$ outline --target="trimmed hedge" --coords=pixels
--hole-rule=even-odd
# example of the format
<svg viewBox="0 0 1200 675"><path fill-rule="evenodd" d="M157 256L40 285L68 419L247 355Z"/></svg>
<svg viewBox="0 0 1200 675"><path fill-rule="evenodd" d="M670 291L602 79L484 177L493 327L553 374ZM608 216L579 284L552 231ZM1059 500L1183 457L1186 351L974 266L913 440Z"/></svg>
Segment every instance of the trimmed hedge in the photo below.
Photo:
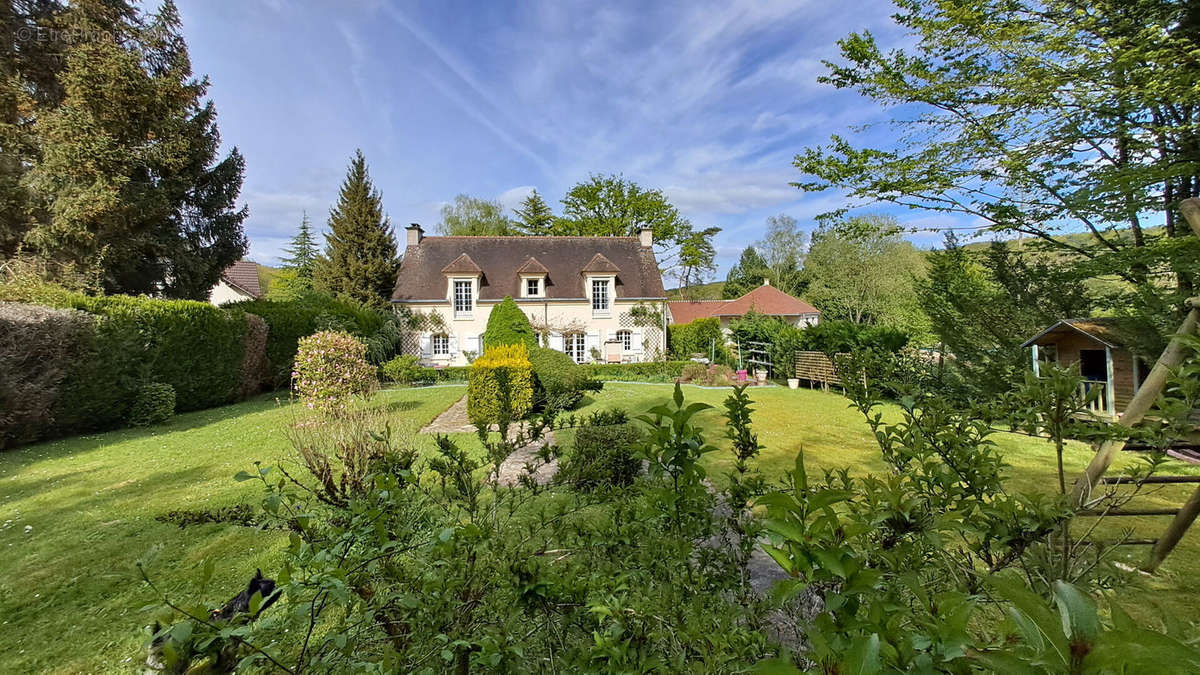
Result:
<svg viewBox="0 0 1200 675"><path fill-rule="evenodd" d="M250 300L224 305L226 309L239 310L262 317L269 327L266 349L272 386L282 388L289 385L299 340L320 330L338 330L369 338L384 327L384 315L377 311L337 300L331 297L313 293L294 300Z"/></svg>
<svg viewBox="0 0 1200 675"><path fill-rule="evenodd" d="M556 478L560 482L569 484L580 490L589 491L601 488L624 487L632 484L641 470L641 461L637 454L637 444L643 439L640 429L631 424L627 423L609 426L582 426L576 430L573 451L564 458Z"/></svg>
<svg viewBox="0 0 1200 675"><path fill-rule="evenodd" d="M76 310L89 316L83 329L74 321L35 325L36 310L24 310L28 317L10 317L0 329L9 350L20 352L17 358L5 359L13 370L47 369L59 373L40 380L45 386L42 407L50 400L50 413L24 414L24 427L19 432L6 420L0 419L0 433L11 442L24 442L50 436L113 428L127 423L140 387L151 382L168 385L175 391L177 411L195 410L225 404L257 389L255 363L263 358L247 351L256 348L251 318L242 311L230 311L201 302L124 296L93 297L60 289L39 293L36 299L66 310ZM7 381L30 384L38 378L27 371L4 375ZM48 338L45 331L54 331L58 338ZM35 429L27 426L36 417Z"/></svg>
<svg viewBox="0 0 1200 675"><path fill-rule="evenodd" d="M667 361L659 362L625 363L621 364L583 364L579 366L588 377L601 381L629 381L672 382L679 376L683 368L691 361Z"/></svg>
<svg viewBox="0 0 1200 675"><path fill-rule="evenodd" d="M133 404L128 421L131 426L150 426L164 422L174 415L176 404L176 397L174 389L170 385L159 383L151 383L142 386L139 390Z"/></svg>
<svg viewBox="0 0 1200 675"><path fill-rule="evenodd" d="M529 319L510 296L506 296L502 301L491 310L483 338L485 349L495 346L502 346L518 344L524 344L529 350L537 346L537 340Z"/></svg>
<svg viewBox="0 0 1200 675"><path fill-rule="evenodd" d="M528 353L535 377L535 397L545 410L552 412L559 412L573 409L581 400L585 391L599 391L603 386L601 382L591 379L587 371L566 354L549 348L535 347Z"/></svg>
<svg viewBox="0 0 1200 675"><path fill-rule="evenodd" d="M676 324L668 327L668 333L671 357L682 360L687 359L698 353L707 358L713 356L715 344L715 361L728 361L729 355L726 345L727 339L723 332L718 317L696 319L688 324Z"/></svg>
<svg viewBox="0 0 1200 675"><path fill-rule="evenodd" d="M468 418L474 424L478 425L498 423L502 421L514 422L524 418L532 410L533 392L533 370L525 344L499 346L490 348L470 366L468 393Z"/></svg>

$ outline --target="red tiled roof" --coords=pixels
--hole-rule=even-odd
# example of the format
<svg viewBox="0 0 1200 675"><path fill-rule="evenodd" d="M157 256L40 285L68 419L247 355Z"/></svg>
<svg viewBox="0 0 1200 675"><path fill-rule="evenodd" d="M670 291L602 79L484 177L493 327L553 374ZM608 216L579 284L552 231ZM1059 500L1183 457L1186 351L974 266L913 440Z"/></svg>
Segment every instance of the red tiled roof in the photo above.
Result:
<svg viewBox="0 0 1200 675"><path fill-rule="evenodd" d="M256 298L262 297L262 293L259 278L258 267L255 262L247 260L240 260L225 269L221 276L226 283Z"/></svg>
<svg viewBox="0 0 1200 675"><path fill-rule="evenodd" d="M807 314L820 314L820 311L807 302L798 299L768 285L763 285L737 299L716 301L676 301L668 303L675 323L679 324L688 323L696 319L710 317L726 317L743 316L751 309L763 314L774 316L797 316Z"/></svg>
<svg viewBox="0 0 1200 675"><path fill-rule="evenodd" d="M674 323L679 324L689 323L694 320L713 316L715 311L726 306L729 301L676 301L668 302Z"/></svg>
<svg viewBox="0 0 1200 675"><path fill-rule="evenodd" d="M713 315L720 316L742 316L752 309L759 313L774 316L796 316L806 314L820 314L818 310L810 304L792 296L770 285L762 285L739 298L730 302Z"/></svg>

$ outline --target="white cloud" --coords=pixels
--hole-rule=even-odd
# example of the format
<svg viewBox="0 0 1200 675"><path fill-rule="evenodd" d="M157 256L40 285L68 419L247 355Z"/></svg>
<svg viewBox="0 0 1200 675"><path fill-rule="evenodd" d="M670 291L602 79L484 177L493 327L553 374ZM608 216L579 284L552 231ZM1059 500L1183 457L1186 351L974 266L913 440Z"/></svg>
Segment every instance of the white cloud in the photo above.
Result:
<svg viewBox="0 0 1200 675"><path fill-rule="evenodd" d="M534 191L536 186L530 185L524 185L508 189L500 194L497 199L507 210L512 211L519 207L522 201Z"/></svg>

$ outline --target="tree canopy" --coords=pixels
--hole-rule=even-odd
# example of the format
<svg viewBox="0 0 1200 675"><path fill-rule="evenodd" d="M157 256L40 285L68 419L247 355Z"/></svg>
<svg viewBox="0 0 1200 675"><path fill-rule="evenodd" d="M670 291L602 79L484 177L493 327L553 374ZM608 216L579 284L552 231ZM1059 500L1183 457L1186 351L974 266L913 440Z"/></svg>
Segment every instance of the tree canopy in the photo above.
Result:
<svg viewBox="0 0 1200 675"><path fill-rule="evenodd" d="M1177 214L1180 200L1200 193L1200 70L1194 47L1200 37L1200 5L1172 0L1104 0L1083 4L1069 0L969 0L949 4L932 0L897 0L896 21L911 39L911 46L884 51L870 33L853 33L840 41L841 58L820 81L856 91L884 106L904 109L890 120L889 146L869 147L841 135L797 155L795 165L807 176L795 185L807 190L840 189L857 201L882 201L928 210L969 215L989 230L1033 236L1059 252L1063 261L1080 260L1093 276L1109 273L1127 282L1126 292L1112 295L1109 305L1119 309L1127 303L1178 313L1182 296L1192 295L1200 258L1200 245ZM1071 232L1087 233L1084 239L1065 236Z"/></svg>
<svg viewBox="0 0 1200 675"><path fill-rule="evenodd" d="M748 246L742 252L737 263L732 266L727 274L726 280L722 288L722 297L726 299L736 299L762 285L763 281L771 276L766 262L758 252L754 246Z"/></svg>
<svg viewBox="0 0 1200 675"><path fill-rule="evenodd" d="M440 234L450 236L507 236L519 233L513 224L504 213L504 207L500 202L482 199L459 193L455 198L453 203L444 205L441 210L441 219L436 228Z"/></svg>
<svg viewBox="0 0 1200 675"><path fill-rule="evenodd" d="M160 293L170 297L203 299L225 268L245 254L248 245L241 225L249 212L237 206L245 162L235 147L221 158L215 108L206 98L208 80L194 77L176 6L168 0L156 12L146 13L126 2L16 3L4 15L6 48L0 83L0 209L6 224L0 237L0 254L9 258L19 249L94 278L105 292ZM15 42L19 27L37 26L49 39Z"/></svg>
<svg viewBox="0 0 1200 675"><path fill-rule="evenodd" d="M514 212L515 217L514 227L522 234L532 236L542 236L552 234L554 228L555 218L552 210L535 188L522 202L520 206Z"/></svg>

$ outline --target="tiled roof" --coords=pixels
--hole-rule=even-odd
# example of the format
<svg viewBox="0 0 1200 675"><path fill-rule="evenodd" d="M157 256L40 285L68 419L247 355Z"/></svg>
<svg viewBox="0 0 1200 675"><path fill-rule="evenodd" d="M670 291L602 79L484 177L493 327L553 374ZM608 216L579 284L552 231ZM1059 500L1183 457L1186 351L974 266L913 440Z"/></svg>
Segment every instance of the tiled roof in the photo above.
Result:
<svg viewBox="0 0 1200 675"><path fill-rule="evenodd" d="M734 300L708 301L677 301L668 303L674 320L676 324L688 323L698 318L713 317L727 317L742 316L752 309L759 313L774 316L796 316L808 314L820 314L820 311L808 303L787 294L769 285L763 285Z"/></svg>
<svg viewBox="0 0 1200 675"><path fill-rule="evenodd" d="M611 261L602 254L597 253L581 271L581 273L619 273L620 269Z"/></svg>
<svg viewBox="0 0 1200 675"><path fill-rule="evenodd" d="M518 274L535 275L548 275L550 271L535 258L531 256L518 270Z"/></svg>
<svg viewBox="0 0 1200 675"><path fill-rule="evenodd" d="M468 273L477 274L483 271L473 260L468 254L464 253L441 269L441 272L449 274L458 273Z"/></svg>
<svg viewBox="0 0 1200 675"><path fill-rule="evenodd" d="M1126 340L1121 334L1117 320L1111 317L1085 318L1064 319L1047 328L1025 342L1022 346L1028 347L1034 344L1048 344L1065 334L1082 334L1108 346L1120 348L1126 344Z"/></svg>
<svg viewBox="0 0 1200 675"><path fill-rule="evenodd" d="M480 300L499 300L506 296L518 297L521 270L533 259L546 270L546 299L583 299L585 295L581 272L590 266L616 275L615 298L666 298L661 277L652 249L642 246L638 237L485 237L429 236L406 248L392 297L393 302L443 301L447 294L443 270L464 257L482 271L479 293Z"/></svg>
<svg viewBox="0 0 1200 675"><path fill-rule="evenodd" d="M222 272L221 278L230 285L256 298L262 297L262 293L259 278L258 266L255 262L247 260L238 260Z"/></svg>

